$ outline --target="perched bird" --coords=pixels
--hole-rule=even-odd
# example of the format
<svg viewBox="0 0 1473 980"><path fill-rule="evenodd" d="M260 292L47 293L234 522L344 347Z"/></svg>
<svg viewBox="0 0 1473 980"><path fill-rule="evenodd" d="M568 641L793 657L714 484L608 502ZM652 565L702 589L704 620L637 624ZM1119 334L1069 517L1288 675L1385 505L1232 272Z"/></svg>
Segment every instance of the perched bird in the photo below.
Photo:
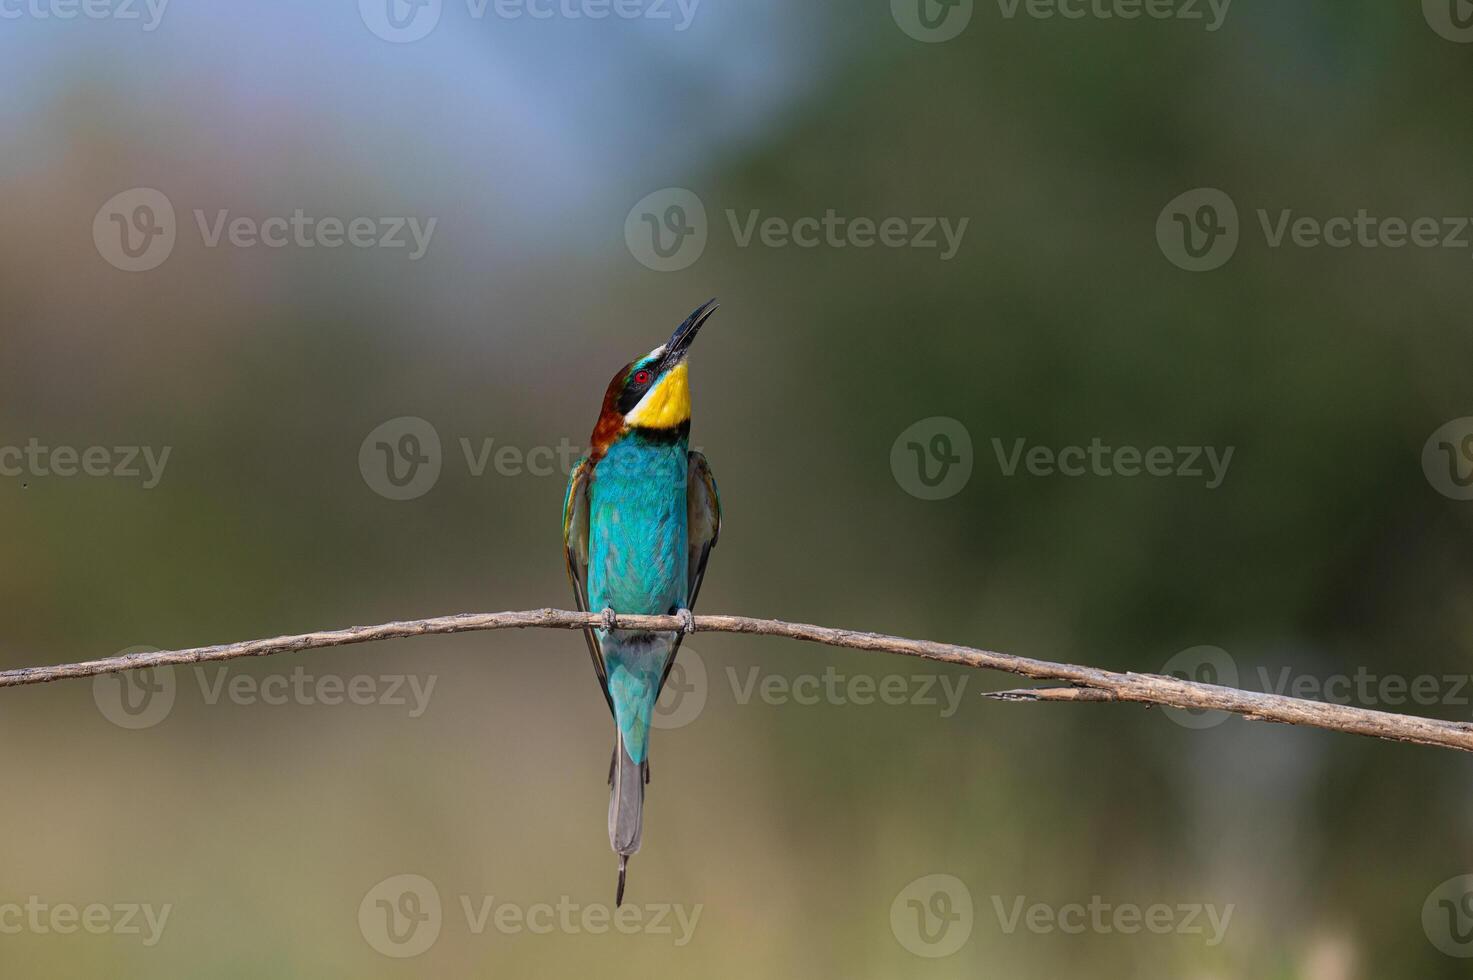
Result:
<svg viewBox="0 0 1473 980"><path fill-rule="evenodd" d="M703 453L687 450L691 416L687 357L698 332L716 308L714 299L692 312L666 343L618 370L607 388L588 454L573 467L565 498L564 537L567 566L579 610L600 610L605 625L585 630L590 654L615 724L616 740L610 766L609 836L619 860L616 905L622 904L628 860L640 848L645 787L649 780L648 745L652 713L685 634L694 631L692 611L720 525L720 504L715 482ZM613 628L615 614L678 615L682 631L641 631Z"/></svg>

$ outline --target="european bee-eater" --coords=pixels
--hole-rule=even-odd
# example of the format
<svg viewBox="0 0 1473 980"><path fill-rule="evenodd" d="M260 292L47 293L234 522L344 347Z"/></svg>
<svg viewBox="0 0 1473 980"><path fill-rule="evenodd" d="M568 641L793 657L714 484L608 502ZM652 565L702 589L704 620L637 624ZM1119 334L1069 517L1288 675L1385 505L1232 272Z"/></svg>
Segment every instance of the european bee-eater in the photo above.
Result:
<svg viewBox="0 0 1473 980"><path fill-rule="evenodd" d="M688 450L691 410L687 359L692 342L716 307L714 299L693 312L664 344L620 369L607 387L589 451L573 468L565 497L564 540L568 570L580 611L599 610L606 625L585 630L592 661L615 723L616 741L610 767L609 836L619 860L616 905L622 904L628 859L640 849L644 792L649 779L648 746L652 713L685 633L693 631L692 610L720 528L720 503L715 482L703 453ZM611 628L616 614L678 615L684 625L681 631L648 632Z"/></svg>

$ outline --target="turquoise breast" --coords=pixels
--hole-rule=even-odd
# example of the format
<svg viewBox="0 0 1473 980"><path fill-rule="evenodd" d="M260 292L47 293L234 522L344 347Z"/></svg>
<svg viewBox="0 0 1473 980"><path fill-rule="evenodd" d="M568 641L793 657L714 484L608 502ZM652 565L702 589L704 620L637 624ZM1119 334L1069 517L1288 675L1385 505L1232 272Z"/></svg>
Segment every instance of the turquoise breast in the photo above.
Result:
<svg viewBox="0 0 1473 980"><path fill-rule="evenodd" d="M686 485L688 466L686 439L652 441L635 432L615 442L596 467L590 497L589 600L594 611L609 607L620 613L662 614L685 605L687 582L687 510Z"/></svg>

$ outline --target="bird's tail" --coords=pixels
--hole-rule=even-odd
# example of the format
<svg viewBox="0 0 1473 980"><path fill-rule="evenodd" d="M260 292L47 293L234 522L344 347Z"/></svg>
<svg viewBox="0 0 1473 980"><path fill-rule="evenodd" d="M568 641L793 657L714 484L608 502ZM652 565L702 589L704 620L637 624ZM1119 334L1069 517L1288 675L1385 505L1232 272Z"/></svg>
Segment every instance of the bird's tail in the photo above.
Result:
<svg viewBox="0 0 1473 980"><path fill-rule="evenodd" d="M618 736L614 752L615 760L612 768L608 822L611 847L619 857L619 873L616 906L622 903L628 859L640 849L642 830L642 812L645 784L644 767L631 758L621 731Z"/></svg>

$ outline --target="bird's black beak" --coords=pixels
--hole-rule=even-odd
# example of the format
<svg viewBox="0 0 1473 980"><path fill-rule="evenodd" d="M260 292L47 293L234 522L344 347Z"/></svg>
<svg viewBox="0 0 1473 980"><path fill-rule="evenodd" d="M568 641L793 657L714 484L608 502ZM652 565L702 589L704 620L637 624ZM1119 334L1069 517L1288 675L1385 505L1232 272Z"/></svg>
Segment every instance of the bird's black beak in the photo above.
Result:
<svg viewBox="0 0 1473 980"><path fill-rule="evenodd" d="M718 307L717 300L713 298L694 311L675 331L665 346L664 362L665 366L672 366L685 358L690 347L702 326Z"/></svg>

